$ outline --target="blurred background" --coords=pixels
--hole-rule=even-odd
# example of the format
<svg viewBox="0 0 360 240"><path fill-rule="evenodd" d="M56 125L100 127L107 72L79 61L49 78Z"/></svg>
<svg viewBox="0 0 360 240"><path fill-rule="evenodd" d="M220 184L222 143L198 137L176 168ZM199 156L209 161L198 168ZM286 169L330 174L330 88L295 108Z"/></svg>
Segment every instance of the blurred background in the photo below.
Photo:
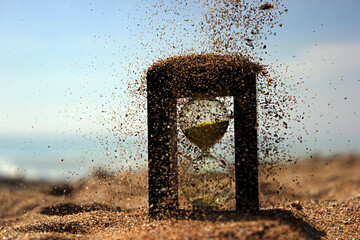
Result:
<svg viewBox="0 0 360 240"><path fill-rule="evenodd" d="M68 181L79 178L100 167L115 171L125 169L146 167L147 152L146 97L136 92L148 67L157 59L189 52L199 53L203 50L196 32L188 22L201 21L201 10L197 6L197 1L189 1L189 8L180 9L175 19L164 11L156 12L161 9L156 1L43 1L0 0L0 178L24 178L33 180ZM283 1L288 11L280 17L281 24L276 27L276 36L270 36L265 40L267 47L262 63L276 69L283 81L294 87L288 89L291 95L297 96L298 103L290 113L301 114L302 118L288 123L288 136L283 146L292 157L301 159L316 155L324 157L345 154L360 154L360 17L360 2L356 0L342 1L289 1ZM158 38L159 22L169 27L162 32L168 35ZM264 116L260 114L259 121L260 126Z"/></svg>

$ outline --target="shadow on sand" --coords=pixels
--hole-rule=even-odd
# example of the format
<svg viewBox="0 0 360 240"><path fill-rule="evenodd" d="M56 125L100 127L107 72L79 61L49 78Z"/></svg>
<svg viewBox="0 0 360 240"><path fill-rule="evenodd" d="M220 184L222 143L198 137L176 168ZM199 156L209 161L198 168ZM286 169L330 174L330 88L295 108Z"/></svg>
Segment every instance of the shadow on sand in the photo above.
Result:
<svg viewBox="0 0 360 240"><path fill-rule="evenodd" d="M205 221L218 221L222 222L231 221L247 221L270 220L276 220L285 225L289 225L291 229L295 230L299 230L304 237L310 239L320 239L327 234L323 231L317 229L302 219L294 216L294 213L289 210L279 209L272 209L270 210L261 210L257 213L245 213L233 211L213 211L209 212L203 211L194 211L180 210L177 216L177 220L183 220L187 219ZM268 229L264 229L264 234L266 230Z"/></svg>

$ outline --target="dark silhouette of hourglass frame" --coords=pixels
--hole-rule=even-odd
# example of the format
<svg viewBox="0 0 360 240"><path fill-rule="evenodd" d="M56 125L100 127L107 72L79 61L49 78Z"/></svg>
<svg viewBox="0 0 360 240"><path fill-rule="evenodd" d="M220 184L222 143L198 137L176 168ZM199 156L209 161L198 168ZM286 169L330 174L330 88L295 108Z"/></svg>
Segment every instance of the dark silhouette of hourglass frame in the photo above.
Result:
<svg viewBox="0 0 360 240"><path fill-rule="evenodd" d="M148 172L149 194L149 215L154 218L166 216L174 216L180 213L178 197L179 186L178 175L177 148L177 98L209 98L228 96L232 96L234 101L235 175L235 193L236 207L235 212L257 212L259 208L258 169L257 136L257 116L256 85L257 74L261 71L261 66L248 60L240 55L201 54L176 57L162 60L152 65L147 72L147 96L148 118Z"/></svg>

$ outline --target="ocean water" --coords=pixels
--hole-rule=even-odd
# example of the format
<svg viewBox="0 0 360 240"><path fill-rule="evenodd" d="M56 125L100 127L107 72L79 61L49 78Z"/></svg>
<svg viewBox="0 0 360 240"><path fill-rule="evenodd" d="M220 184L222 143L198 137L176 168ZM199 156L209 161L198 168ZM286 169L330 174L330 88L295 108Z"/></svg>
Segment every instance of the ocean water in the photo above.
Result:
<svg viewBox="0 0 360 240"><path fill-rule="evenodd" d="M94 169L101 168L110 171L120 171L125 168L146 167L147 149L147 142L143 139L134 138L130 137L124 140L114 138L110 140L102 141L101 140L93 141L87 139L81 136L51 136L45 135L43 136L0 136L0 178L22 178L32 180L43 180L53 182L72 180L88 176Z"/></svg>
<svg viewBox="0 0 360 240"><path fill-rule="evenodd" d="M70 181L84 177L86 177L96 169L101 168L107 171L112 172L122 171L128 169L142 169L147 168L147 135L128 136L120 138L107 134L101 134L97 137L87 138L81 135L37 135L9 136L0 136L0 178L22 178L30 180L42 180L52 182ZM229 130L220 142L210 149L210 153L214 156L223 160L229 165L233 164L235 156L234 151L234 142ZM318 149L333 149L332 154L336 153L341 154L347 153L360 154L359 150L350 149L352 145L347 149L339 144L337 148L323 141L323 147ZM290 150L295 157L300 156L314 155L321 156L329 156L321 152L308 152L306 146L296 146ZM195 147L191 147L190 154L185 154L179 157L179 163L181 164L182 159L193 159L200 155L201 151ZM187 149L192 144L188 142L182 149ZM179 138L185 138L180 132ZM260 161L264 161L259 154Z"/></svg>

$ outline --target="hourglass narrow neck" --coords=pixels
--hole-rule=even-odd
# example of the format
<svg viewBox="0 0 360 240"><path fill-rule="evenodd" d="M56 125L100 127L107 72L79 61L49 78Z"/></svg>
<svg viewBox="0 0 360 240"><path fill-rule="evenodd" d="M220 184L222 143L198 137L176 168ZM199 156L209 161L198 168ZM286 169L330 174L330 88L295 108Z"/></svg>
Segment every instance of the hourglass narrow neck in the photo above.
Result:
<svg viewBox="0 0 360 240"><path fill-rule="evenodd" d="M203 148L205 149L201 149L203 157L204 156L210 156L210 153L209 148Z"/></svg>

